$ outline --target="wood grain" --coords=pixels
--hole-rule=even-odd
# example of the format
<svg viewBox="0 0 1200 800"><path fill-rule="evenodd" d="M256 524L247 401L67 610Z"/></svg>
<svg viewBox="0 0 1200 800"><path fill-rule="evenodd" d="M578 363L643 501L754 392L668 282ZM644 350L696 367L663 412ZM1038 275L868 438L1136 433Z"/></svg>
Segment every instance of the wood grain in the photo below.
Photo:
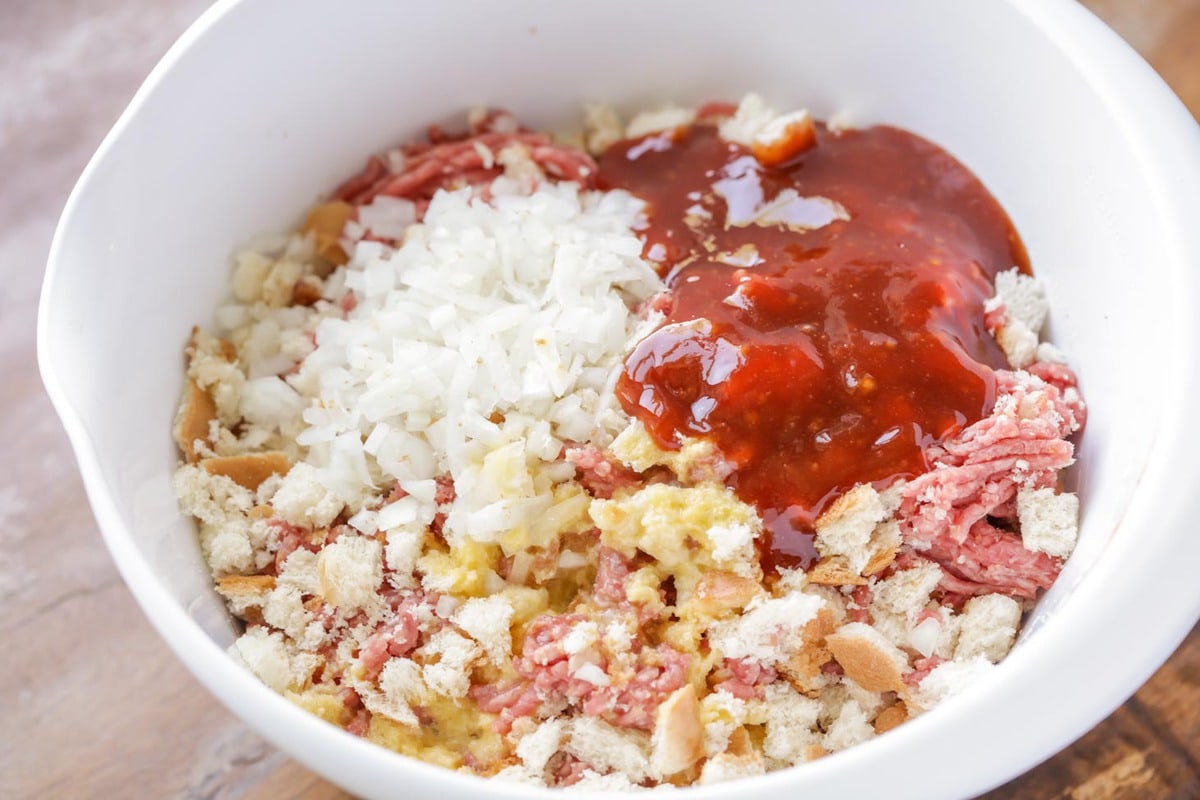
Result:
<svg viewBox="0 0 1200 800"><path fill-rule="evenodd" d="M206 3L201 0L4 0L0 2L0 329L0 435L6 457L0 460L0 658L7 678L0 687L0 798L298 798L328 800L349 796L281 755L217 704L185 671L149 627L117 575L95 528L69 449L37 376L34 352L35 304L52 229L72 184L103 135L152 65ZM984 796L989 800L1083 800L1200 798L1200 628L1136 696L1075 745L1013 782ZM1200 0L1092 0L1088 4L1145 55L1193 110L1200 113Z"/></svg>

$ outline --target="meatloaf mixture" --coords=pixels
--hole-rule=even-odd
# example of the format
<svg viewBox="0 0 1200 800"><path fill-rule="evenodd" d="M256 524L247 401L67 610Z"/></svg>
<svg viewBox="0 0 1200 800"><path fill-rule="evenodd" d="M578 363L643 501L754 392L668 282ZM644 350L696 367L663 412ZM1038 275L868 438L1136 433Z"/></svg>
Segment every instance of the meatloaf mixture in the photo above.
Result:
<svg viewBox="0 0 1200 800"><path fill-rule="evenodd" d="M212 332L195 328L187 346L187 380L174 431L183 458L174 483L220 593L245 628L230 651L273 690L350 734L451 769L543 786L618 789L717 782L797 765L879 736L983 678L1008 653L1029 607L1055 579L1076 542L1078 500L1059 485L1086 409L1064 356L1040 338L1048 303L1006 214L974 175L938 146L898 128L820 124L803 111L780 113L752 94L739 103L656 109L624 123L611 108L588 107L583 133L568 141L524 128L507 112L473 112L463 133L431 128L425 138L373 157L290 233L264 237L235 257L231 302L218 309Z"/></svg>

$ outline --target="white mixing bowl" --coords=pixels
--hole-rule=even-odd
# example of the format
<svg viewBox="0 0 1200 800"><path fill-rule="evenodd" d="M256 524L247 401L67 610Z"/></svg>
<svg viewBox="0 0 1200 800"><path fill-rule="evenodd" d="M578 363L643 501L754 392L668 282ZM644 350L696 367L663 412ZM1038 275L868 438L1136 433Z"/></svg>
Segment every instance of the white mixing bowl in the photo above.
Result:
<svg viewBox="0 0 1200 800"><path fill-rule="evenodd" d="M179 513L169 482L177 457L168 433L182 380L182 347L192 323L206 324L227 289L229 253L257 232L290 227L319 195L359 167L364 157L480 102L508 107L533 126L565 126L585 99L610 101L628 109L669 100L686 103L759 91L781 107L805 105L821 117L847 110L859 124L885 120L933 139L974 169L1009 211L1052 298L1051 337L1071 355L1091 408L1075 478L1084 508L1080 546L1013 652L989 680L887 736L808 765L737 784L690 790L688 797L834 797L947 798L981 793L1051 755L1114 709L1166 659L1200 614L1196 400L1200 395L1200 289L1200 136L1192 119L1145 63L1083 9L1065 0L852 2L638 0L397 3L392 0L247 0L216 3L159 64L96 154L70 198L55 238L41 302L38 351L44 380L73 443L93 508L117 565L145 612L182 661L226 705L283 750L348 790L369 797L530 796L530 789L459 775L393 754L327 725L275 695L225 654L237 631L210 585L190 522Z"/></svg>

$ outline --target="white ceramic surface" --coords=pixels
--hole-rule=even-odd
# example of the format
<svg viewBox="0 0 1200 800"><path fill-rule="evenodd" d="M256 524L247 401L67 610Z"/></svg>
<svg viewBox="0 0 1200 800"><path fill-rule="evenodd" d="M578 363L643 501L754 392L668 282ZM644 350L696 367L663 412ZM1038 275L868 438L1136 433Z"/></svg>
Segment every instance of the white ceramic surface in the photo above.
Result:
<svg viewBox="0 0 1200 800"><path fill-rule="evenodd" d="M1092 411L1076 476L1084 507L1081 545L1020 644L991 680L886 737L809 765L742 783L688 792L690 797L865 797L960 798L991 788L1054 753L1116 707L1168 656L1200 614L1196 449L1200 443L1191 408L1200 391L1197 350L1200 248L1200 134L1180 104L1135 53L1085 11L1066 0L739 2L613 0L587 5L552 1L397 3L388 0L250 0L218 3L174 47L146 82L80 179L63 215L50 257L39 318L39 358L46 385L71 437L98 521L119 568L146 613L179 657L216 696L275 744L330 779L363 796L529 796L530 790L453 774L388 753L320 722L273 694L224 654L236 632L208 583L189 522L178 513L168 480L177 458L168 433L182 378L182 345L192 323L207 324L226 287L230 252L256 232L292 226L310 203L373 152L478 103L508 106L533 126L570 124L581 100L607 100L629 109L661 101L692 102L757 90L781 106L806 105L820 116L847 109L859 123L884 121L909 128L945 146L979 174L1011 214L1053 299L1052 336L1073 358Z"/></svg>

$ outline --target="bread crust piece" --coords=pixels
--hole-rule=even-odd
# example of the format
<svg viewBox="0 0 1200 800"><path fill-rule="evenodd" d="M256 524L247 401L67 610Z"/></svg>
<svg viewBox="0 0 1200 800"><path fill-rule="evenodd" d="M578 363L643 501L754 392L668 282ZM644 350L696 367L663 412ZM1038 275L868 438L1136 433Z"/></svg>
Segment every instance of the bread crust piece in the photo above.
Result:
<svg viewBox="0 0 1200 800"><path fill-rule="evenodd" d="M697 762L704 754L704 731L700 716L700 706L695 688L690 682L679 688L660 705L656 713L656 722L651 742L652 749L651 762L653 771L664 778L684 771Z"/></svg>
<svg viewBox="0 0 1200 800"><path fill-rule="evenodd" d="M907 688L903 679L904 667L908 665L905 655L871 627L863 623L848 623L834 633L826 637L826 644L847 675L866 690L880 692L904 692Z"/></svg>
<svg viewBox="0 0 1200 800"><path fill-rule="evenodd" d="M814 542L818 551L824 558L839 557L844 558L847 571L856 576L861 575L876 554L872 546L872 538L878 524L886 519L888 511L879 493L869 484L859 484L839 496L815 522L816 536Z"/></svg>
<svg viewBox="0 0 1200 800"><path fill-rule="evenodd" d="M336 200L318 205L311 209L300 229L300 233L312 233L315 252L335 267L343 265L348 262L348 256L339 243L342 231L354 212L354 207L344 201Z"/></svg>
<svg viewBox="0 0 1200 800"><path fill-rule="evenodd" d="M837 625L833 612L823 607L805 626L802 637L802 646L784 662L780 666L786 680L798 691L805 694L811 694L819 689L821 669L833 656L827 645L827 637L836 630Z"/></svg>
<svg viewBox="0 0 1200 800"><path fill-rule="evenodd" d="M221 456L202 459L199 464L208 474L226 476L236 483L252 491L256 490L265 480L273 475L284 475L291 469L292 461L284 452L271 451L260 453L252 453L230 456Z"/></svg>
<svg viewBox="0 0 1200 800"><path fill-rule="evenodd" d="M725 571L710 571L703 574L697 583L691 603L701 612L716 617L727 611L742 609L762 591L759 582Z"/></svg>
<svg viewBox="0 0 1200 800"><path fill-rule="evenodd" d="M229 575L218 579L216 588L219 593L230 600L239 599L265 598L265 594L276 587L276 576L266 575Z"/></svg>
<svg viewBox="0 0 1200 800"><path fill-rule="evenodd" d="M847 559L843 556L833 555L822 559L808 573L808 582L813 584L833 586L854 585L864 585L868 583L867 579L853 571L850 567Z"/></svg>
<svg viewBox="0 0 1200 800"><path fill-rule="evenodd" d="M174 438L184 456L187 463L195 463L201 459L202 455L196 447L196 440L208 442L211 422L217 418L215 403L207 391L201 389L194 380L188 379L174 428Z"/></svg>
<svg viewBox="0 0 1200 800"><path fill-rule="evenodd" d="M776 117L756 134L751 145L752 154L759 163L769 167L781 166L817 144L815 123L807 110L800 110Z"/></svg>
<svg viewBox="0 0 1200 800"><path fill-rule="evenodd" d="M877 735L884 733L897 727L907 721L909 716L907 707L903 701L898 701L893 705L883 709L875 716L873 727Z"/></svg>

